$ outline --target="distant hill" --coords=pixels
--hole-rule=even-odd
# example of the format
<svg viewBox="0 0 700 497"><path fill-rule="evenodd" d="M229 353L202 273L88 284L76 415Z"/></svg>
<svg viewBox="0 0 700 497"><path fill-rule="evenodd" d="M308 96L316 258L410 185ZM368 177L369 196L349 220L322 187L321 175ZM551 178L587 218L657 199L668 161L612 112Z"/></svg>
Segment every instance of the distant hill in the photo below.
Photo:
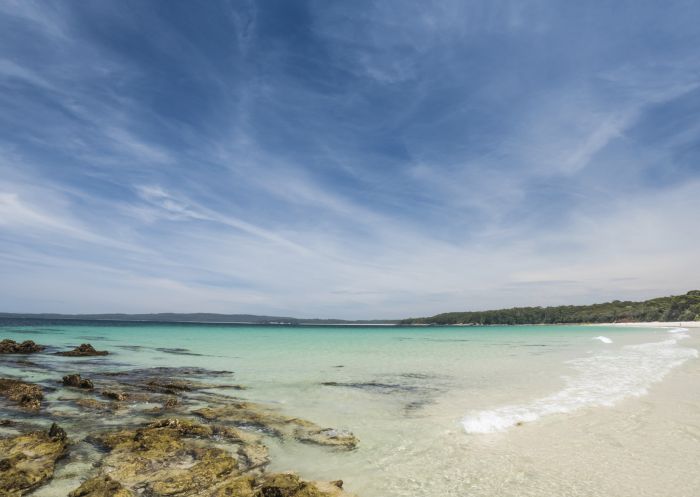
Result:
<svg viewBox="0 0 700 497"><path fill-rule="evenodd" d="M562 324L622 322L679 321L700 321L700 290L694 290L682 295L657 298L641 302L619 301L590 305L541 307L523 307L495 310L444 313L429 317L412 318L401 320L365 320L313 319L245 314L185 313L128 314L115 313L105 314L0 313L0 319L41 320L113 321L120 322L239 324L316 325L445 325L459 324L482 325Z"/></svg>
<svg viewBox="0 0 700 497"><path fill-rule="evenodd" d="M489 325L584 323L672 321L700 321L700 290L693 290L684 295L657 298L641 302L619 301L591 305L544 307L524 307L495 310L464 312L453 312L440 314L430 317L404 319L398 324L435 324L439 325L462 324Z"/></svg>
<svg viewBox="0 0 700 497"><path fill-rule="evenodd" d="M397 320L361 320L321 319L305 319L275 316L265 316L246 314L185 313L128 314L115 313L111 314L63 314L41 313L37 314L23 313L0 313L0 318L11 319L73 320L90 321L148 322L177 323L212 323L266 324L305 325L323 325L396 324Z"/></svg>

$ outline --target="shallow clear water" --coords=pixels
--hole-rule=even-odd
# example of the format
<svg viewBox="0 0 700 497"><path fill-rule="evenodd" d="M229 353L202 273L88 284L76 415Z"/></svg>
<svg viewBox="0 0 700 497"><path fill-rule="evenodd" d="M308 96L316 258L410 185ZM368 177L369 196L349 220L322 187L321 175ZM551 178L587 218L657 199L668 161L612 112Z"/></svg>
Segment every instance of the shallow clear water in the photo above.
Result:
<svg viewBox="0 0 700 497"><path fill-rule="evenodd" d="M314 446L269 441L274 470L295 470L312 479L344 479L347 489L363 497L537 495L603 495L604 484L588 484L578 488L557 455L566 450L547 438L567 434L580 438L579 448L609 432L599 420L630 400L644 395L676 368L697 357L697 340L686 332L671 333L666 329L632 329L577 326L489 327L299 327L149 324L145 325L57 324L44 325L0 327L0 338L26 339L61 348L86 342L111 352L107 358L92 359L78 368L74 359L43 355L31 360L50 364L57 369L127 369L146 366L192 366L235 371L235 381L249 388L234 395L276 405L287 414L308 418L322 425L350 430L360 438L360 448L350 453L331 452ZM52 370L26 369L25 379L44 382L57 376ZM0 355L0 375L17 374L17 368L7 368ZM36 495L63 495L58 488L46 488ZM618 495L640 495L640 489Z"/></svg>

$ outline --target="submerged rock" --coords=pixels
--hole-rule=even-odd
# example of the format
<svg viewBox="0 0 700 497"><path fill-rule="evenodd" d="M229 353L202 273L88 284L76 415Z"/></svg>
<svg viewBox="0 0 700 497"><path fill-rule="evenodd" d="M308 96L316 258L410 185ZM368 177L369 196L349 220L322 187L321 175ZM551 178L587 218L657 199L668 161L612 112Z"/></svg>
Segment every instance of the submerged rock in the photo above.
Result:
<svg viewBox="0 0 700 497"><path fill-rule="evenodd" d="M104 475L98 477L92 478L86 481L79 487L68 494L68 497L131 497L136 494L124 488L120 483L113 480L108 476Z"/></svg>
<svg viewBox="0 0 700 497"><path fill-rule="evenodd" d="M40 408L41 401L43 398L43 393L41 387L35 384L29 383L14 379L0 378L0 395L18 404L22 407L27 409L36 410Z"/></svg>
<svg viewBox="0 0 700 497"><path fill-rule="evenodd" d="M99 351L95 350L91 344L82 344L71 351L57 352L56 355L65 356L75 357L98 356L104 356L110 353L107 351Z"/></svg>
<svg viewBox="0 0 700 497"><path fill-rule="evenodd" d="M64 441L67 439L67 435L64 429L55 423L52 424L48 432L48 436L53 440Z"/></svg>
<svg viewBox="0 0 700 497"><path fill-rule="evenodd" d="M375 391L381 393L403 393L420 391L421 388L411 385L391 383L382 383L374 381L364 382L345 382L327 381L320 384L324 386L342 387Z"/></svg>
<svg viewBox="0 0 700 497"><path fill-rule="evenodd" d="M44 346L39 345L30 339L20 343L10 339L5 339L0 342L0 354L27 354L39 352L44 350Z"/></svg>
<svg viewBox="0 0 700 497"><path fill-rule="evenodd" d="M72 374L70 375L63 376L62 380L64 385L67 386L85 389L93 389L94 387L93 382L89 379L85 378L81 378L81 374Z"/></svg>
<svg viewBox="0 0 700 497"><path fill-rule="evenodd" d="M149 378L162 377L171 378L181 376L207 377L214 376L233 375L233 371L219 370L209 370L204 368L192 367L175 367L159 366L157 367L134 369L123 371L117 371L105 373L106 376L141 378Z"/></svg>
<svg viewBox="0 0 700 497"><path fill-rule="evenodd" d="M276 436L291 437L299 441L349 450L355 449L359 440L351 433L344 431L321 427L312 422L302 419L285 416L258 404L247 402L232 402L224 406L200 408L192 413L206 420L213 420L225 422L244 427L254 426Z"/></svg>
<svg viewBox="0 0 700 497"><path fill-rule="evenodd" d="M190 380L167 378L154 378L141 383L135 383L134 385L142 388L148 391L158 392L170 395L177 395L185 392L189 392L198 390L220 388L228 388L238 390L246 389L240 385L202 383Z"/></svg>
<svg viewBox="0 0 700 497"><path fill-rule="evenodd" d="M152 414L158 414L164 411L168 410L172 411L179 407L180 402L177 397L168 397L164 402L163 400L162 405L154 407L146 411L147 413Z"/></svg>
<svg viewBox="0 0 700 497"><path fill-rule="evenodd" d="M211 371L199 368L183 368L158 367L154 368L138 369L104 373L96 372L91 376L104 388L104 395L119 401L127 400L131 402L161 405L150 410L151 414L159 412L165 409L172 409L178 405L186 405L195 400L200 406L203 401L208 402L218 397L218 402L225 402L232 398L224 394L217 394L206 390L215 389L224 389L241 390L245 387L233 384L211 383L198 380L210 374L215 375L231 375L229 371Z"/></svg>
<svg viewBox="0 0 700 497"><path fill-rule="evenodd" d="M119 391L107 390L103 390L101 393L102 396L118 401L124 401L128 399L128 394L124 392Z"/></svg>
<svg viewBox="0 0 700 497"><path fill-rule="evenodd" d="M119 405L113 402L104 402L89 398L75 399L74 403L79 406L86 409L98 411L114 411L118 409Z"/></svg>
<svg viewBox="0 0 700 497"><path fill-rule="evenodd" d="M24 495L47 482L53 475L55 464L58 459L65 454L67 445L65 431L54 424L49 432L38 431L0 439L0 495L11 497Z"/></svg>

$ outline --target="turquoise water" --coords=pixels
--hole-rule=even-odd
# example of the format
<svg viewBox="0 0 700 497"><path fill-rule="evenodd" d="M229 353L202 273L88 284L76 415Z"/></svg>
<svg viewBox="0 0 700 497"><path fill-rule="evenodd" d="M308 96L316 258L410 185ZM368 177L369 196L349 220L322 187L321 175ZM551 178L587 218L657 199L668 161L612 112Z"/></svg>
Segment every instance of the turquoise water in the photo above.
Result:
<svg viewBox="0 0 700 497"><path fill-rule="evenodd" d="M628 397L644 395L648 387L660 381L670 370L697 356L695 349L682 345L686 332L672 333L665 329L633 329L581 326L486 327L300 327L150 324L51 324L3 326L0 337L27 340L63 349L87 342L111 354L77 367L77 360L41 354L31 360L51 365L51 369L27 368L23 373L26 379L42 382L56 381L57 371L113 370L160 366L187 366L234 371L234 381L248 388L230 394L277 406L283 412L315 421L321 425L350 430L360 438L360 447L352 453L329 452L310 446L269 441L275 470L297 470L310 479L345 479L347 488L363 497L442 495L493 495L479 491L482 477L468 458L477 456L471 452L491 437L502 437L521 424L546 427L549 420L614 405ZM2 374L18 373L0 362ZM212 376L211 382L225 381Z"/></svg>

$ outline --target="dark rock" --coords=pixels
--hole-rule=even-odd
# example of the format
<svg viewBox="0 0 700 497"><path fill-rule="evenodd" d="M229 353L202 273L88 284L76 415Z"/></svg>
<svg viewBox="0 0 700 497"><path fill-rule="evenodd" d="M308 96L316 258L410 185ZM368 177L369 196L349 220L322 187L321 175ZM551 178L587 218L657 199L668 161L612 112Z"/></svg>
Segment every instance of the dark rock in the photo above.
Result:
<svg viewBox="0 0 700 497"><path fill-rule="evenodd" d="M197 356L201 356L203 354L195 353L187 349L181 348L156 348L157 351L176 355Z"/></svg>
<svg viewBox="0 0 700 497"><path fill-rule="evenodd" d="M123 401L127 400L128 396L129 395L123 392L110 390L105 390L101 392L102 396L118 401Z"/></svg>
<svg viewBox="0 0 700 497"><path fill-rule="evenodd" d="M63 429L55 423L52 424L48 432L49 437L53 440L57 440L62 441L66 440L67 435L64 429Z"/></svg>
<svg viewBox="0 0 700 497"><path fill-rule="evenodd" d="M94 387L93 382L89 379L83 379L80 374L72 374L70 375L63 376L63 385L67 386L85 389L93 389Z"/></svg>
<svg viewBox="0 0 700 497"><path fill-rule="evenodd" d="M104 356L110 353L107 351L99 351L95 350L91 344L82 344L71 351L57 352L56 355L65 356L75 357L98 356Z"/></svg>
<svg viewBox="0 0 700 497"><path fill-rule="evenodd" d="M410 385L391 383L382 383L373 381L365 382L345 382L327 381L320 384L326 386L341 387L366 390L373 391L379 393L385 393L389 394L394 393L401 393L420 392L422 389L416 386Z"/></svg>
<svg viewBox="0 0 700 497"><path fill-rule="evenodd" d="M147 381L142 384L136 384L136 386L142 386L145 390L162 393L170 395L177 395L185 392L189 392L197 390L221 388L228 388L238 390L245 390L244 386L227 384L226 385L202 383L194 381L188 380L169 378L156 378Z"/></svg>
<svg viewBox="0 0 700 497"><path fill-rule="evenodd" d="M103 373L107 376L114 376L134 378L149 378L162 377L171 378L181 376L199 376L208 377L212 376L233 375L233 371L219 370L209 370L204 368L192 367L172 367L158 366L160 367L145 368Z"/></svg>
<svg viewBox="0 0 700 497"><path fill-rule="evenodd" d="M41 401L43 398L43 393L41 387L37 385L13 379L0 378L0 395L18 404L22 407L27 409L36 410L40 408Z"/></svg>
<svg viewBox="0 0 700 497"><path fill-rule="evenodd" d="M146 382L146 388L155 391L161 391L168 394L173 394L177 392L187 391L191 391L198 388L197 384L187 380L170 379L162 378L160 379L154 379Z"/></svg>
<svg viewBox="0 0 700 497"><path fill-rule="evenodd" d="M43 346L37 344L31 340L27 340L21 343L16 342L10 339L5 339L0 342L0 354L26 354L39 352L45 349Z"/></svg>

